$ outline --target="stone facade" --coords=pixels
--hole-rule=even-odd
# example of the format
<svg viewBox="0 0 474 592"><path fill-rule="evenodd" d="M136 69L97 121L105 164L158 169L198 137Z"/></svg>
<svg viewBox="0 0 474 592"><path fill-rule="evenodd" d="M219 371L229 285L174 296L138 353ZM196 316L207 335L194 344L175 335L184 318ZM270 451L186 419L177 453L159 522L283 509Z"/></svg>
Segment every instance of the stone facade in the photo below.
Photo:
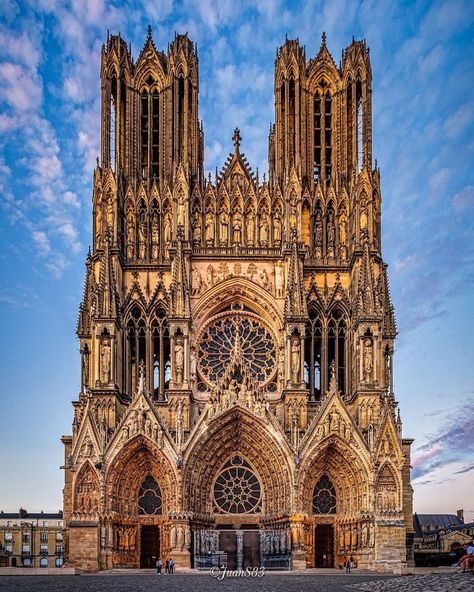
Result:
<svg viewBox="0 0 474 592"><path fill-rule="evenodd" d="M230 567L261 564L276 567L332 566L351 553L361 566L381 570L403 567L412 556L412 492L410 482L410 440L402 439L402 426L393 390L392 366L396 329L385 264L381 255L380 169L372 167L371 120L371 67L366 43L353 40L337 68L323 40L318 55L308 61L298 41L287 40L277 53L275 65L275 123L269 131L269 178L255 175L242 152L239 129L234 130L233 150L216 176L204 176L203 128L198 119L198 65L195 46L186 36L176 36L166 53L156 49L150 32L136 62L120 36L109 36L101 54L102 110L101 153L93 178L93 247L86 260L86 279L78 324L81 358L81 389L74 406L72 436L64 436L65 454L64 510L69 565L90 570L153 565L157 556L172 556L178 565L199 566L223 551Z"/></svg>

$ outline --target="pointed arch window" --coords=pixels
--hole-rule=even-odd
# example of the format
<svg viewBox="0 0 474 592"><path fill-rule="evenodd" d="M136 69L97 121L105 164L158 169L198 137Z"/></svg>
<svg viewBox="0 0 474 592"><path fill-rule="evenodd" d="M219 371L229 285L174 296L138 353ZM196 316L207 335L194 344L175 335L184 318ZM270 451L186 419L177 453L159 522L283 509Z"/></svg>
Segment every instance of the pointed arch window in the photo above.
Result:
<svg viewBox="0 0 474 592"><path fill-rule="evenodd" d="M363 165L363 112L362 89L362 84L359 78L356 83L356 138L357 160L357 172L361 172L360 171Z"/></svg>
<svg viewBox="0 0 474 592"><path fill-rule="evenodd" d="M178 157L179 161L183 161L184 155L185 122L185 83L183 75L181 74L178 79L178 146Z"/></svg>
<svg viewBox="0 0 474 592"><path fill-rule="evenodd" d="M290 165L294 164L295 160L296 138L296 96L295 81L292 76L289 81L289 102L288 106L289 116L288 124L289 126L288 133L289 155L289 161Z"/></svg>
<svg viewBox="0 0 474 592"><path fill-rule="evenodd" d="M334 364L338 384L338 388L344 396L346 389L346 322L343 313L339 308L335 308L331 313L328 324L328 343L327 348L328 356L326 372L326 384L329 384L331 366Z"/></svg>
<svg viewBox="0 0 474 592"><path fill-rule="evenodd" d="M140 488L138 496L138 515L156 515L162 513L162 497L161 490L158 484L152 476L148 475L144 480Z"/></svg>
<svg viewBox="0 0 474 592"><path fill-rule="evenodd" d="M333 484L327 475L323 474L319 479L314 488L313 493L313 513L318 514L336 514L336 492Z"/></svg>
<svg viewBox="0 0 474 592"><path fill-rule="evenodd" d="M349 77L348 81L346 101L346 107L347 129L347 158L348 172L350 173L353 163L352 159L352 155L353 129L353 122L352 124L353 116L352 111L353 107L352 96L352 81Z"/></svg>
<svg viewBox="0 0 474 592"><path fill-rule="evenodd" d="M169 328L165 310L160 306L155 311L151 326L152 351L153 367L153 374L151 390L157 399L163 400L165 392L169 385L170 373L170 345Z"/></svg>
<svg viewBox="0 0 474 592"><path fill-rule="evenodd" d="M156 87L151 89L147 88L143 89L140 98L140 169L142 177L151 183L154 177L158 177L159 173L160 153L160 96ZM150 76L147 80L147 84L151 86L155 83L154 79Z"/></svg>
<svg viewBox="0 0 474 592"><path fill-rule="evenodd" d="M311 308L309 312L309 319L306 325L305 350L305 364L304 371L306 386L309 390L311 400L320 400L321 396L321 365L322 347L323 329L321 319L315 309Z"/></svg>
<svg viewBox="0 0 474 592"><path fill-rule="evenodd" d="M110 163L110 167L115 173L116 165L116 141L117 107L117 80L115 76L113 76L111 81L110 104L110 117L109 140L109 149Z"/></svg>
<svg viewBox="0 0 474 592"><path fill-rule="evenodd" d="M324 177L327 184L331 182L332 168L332 97L329 89L325 90L327 86L326 81L322 80L314 97L313 106L313 137L314 151L313 160L314 182L317 183Z"/></svg>
<svg viewBox="0 0 474 592"><path fill-rule="evenodd" d="M146 361L146 324L140 308L136 305L132 308L127 325L127 337L128 343L127 352L128 362L126 366L126 382L127 390L130 395L135 392L137 385L139 364Z"/></svg>

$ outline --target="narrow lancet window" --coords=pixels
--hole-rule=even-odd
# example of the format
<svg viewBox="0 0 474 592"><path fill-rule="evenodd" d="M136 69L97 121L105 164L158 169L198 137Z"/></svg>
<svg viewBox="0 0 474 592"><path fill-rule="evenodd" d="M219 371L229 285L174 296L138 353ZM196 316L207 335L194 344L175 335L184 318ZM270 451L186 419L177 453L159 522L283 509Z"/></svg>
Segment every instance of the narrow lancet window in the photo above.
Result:
<svg viewBox="0 0 474 592"><path fill-rule="evenodd" d="M357 127L356 131L357 135L357 170L359 173L363 165L363 111L362 92L362 88L361 81L357 79L356 90L356 121Z"/></svg>
<svg viewBox="0 0 474 592"><path fill-rule="evenodd" d="M314 180L315 184L319 182L321 173L321 153L322 147L321 124L321 97L319 93L317 93L314 100Z"/></svg>

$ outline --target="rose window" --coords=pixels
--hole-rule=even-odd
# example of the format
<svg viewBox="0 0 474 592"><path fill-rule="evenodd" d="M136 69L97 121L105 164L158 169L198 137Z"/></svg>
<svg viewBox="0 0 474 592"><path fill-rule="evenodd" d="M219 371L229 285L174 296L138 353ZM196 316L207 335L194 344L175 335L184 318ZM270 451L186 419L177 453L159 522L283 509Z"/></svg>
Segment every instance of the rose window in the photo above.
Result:
<svg viewBox="0 0 474 592"><path fill-rule="evenodd" d="M236 456L227 463L219 475L214 485L214 491L215 511L223 513L235 514L256 513L261 512L261 488L258 479L247 462L240 457Z"/></svg>
<svg viewBox="0 0 474 592"><path fill-rule="evenodd" d="M322 475L316 484L313 494L313 512L319 514L332 514L336 512L336 495L334 486L327 475Z"/></svg>
<svg viewBox="0 0 474 592"><path fill-rule="evenodd" d="M243 314L234 314L231 318L227 315L213 320L205 329L200 338L198 357L201 375L209 383L214 383L222 376L233 356L241 357L246 363L249 370L255 379L262 384L267 383L275 372L276 356L275 342L271 331L257 318L247 313Z"/></svg>

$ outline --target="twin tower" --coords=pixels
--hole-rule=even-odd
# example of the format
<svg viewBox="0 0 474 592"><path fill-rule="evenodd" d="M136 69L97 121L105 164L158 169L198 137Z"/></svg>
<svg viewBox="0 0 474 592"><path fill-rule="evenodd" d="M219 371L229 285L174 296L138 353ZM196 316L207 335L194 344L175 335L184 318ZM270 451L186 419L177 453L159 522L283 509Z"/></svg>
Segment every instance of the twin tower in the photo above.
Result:
<svg viewBox="0 0 474 592"><path fill-rule="evenodd" d="M81 357L81 387L74 405L72 436L63 436L65 459L64 513L67 531L66 548L69 564L89 570L153 566L158 557L173 557L178 565L204 567L220 560L232 568L265 566L275 568L334 567L350 554L363 566L374 569L402 568L413 559L412 494L409 469L411 440L402 438L402 425L393 389L393 354L396 329L385 264L381 254L381 206L379 170L372 163L371 122L371 67L366 43L353 41L337 67L328 51L324 36L317 56L309 61L298 41L287 40L277 52L275 66L275 124L271 126L268 143L269 171L262 180L253 172L242 151L239 129L235 128L232 149L221 170L212 177L204 174L204 132L198 116L198 62L195 47L187 36L175 36L166 53L157 50L150 31L136 63L121 36L110 36L102 51L101 75L102 87L101 155L93 179L93 247L86 260L86 279L77 328Z"/></svg>

